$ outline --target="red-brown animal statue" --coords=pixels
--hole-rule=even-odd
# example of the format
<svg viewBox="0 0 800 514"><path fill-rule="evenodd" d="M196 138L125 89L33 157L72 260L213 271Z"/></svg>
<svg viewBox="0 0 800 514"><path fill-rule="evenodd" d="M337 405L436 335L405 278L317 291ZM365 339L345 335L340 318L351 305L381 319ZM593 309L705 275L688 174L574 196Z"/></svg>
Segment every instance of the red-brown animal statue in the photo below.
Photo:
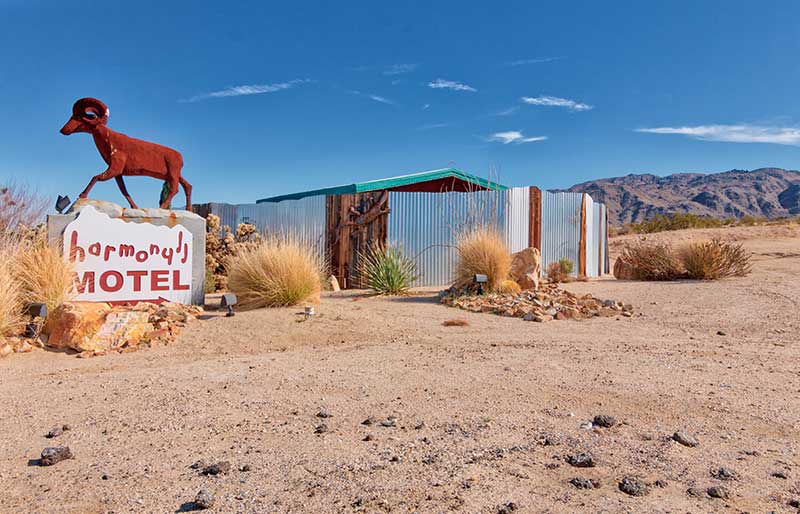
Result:
<svg viewBox="0 0 800 514"><path fill-rule="evenodd" d="M183 187L186 197L186 209L191 211L191 194L192 186L180 175L183 163L181 154L174 149L130 137L112 130L106 126L110 110L102 101L92 98L83 98L75 102L72 116L62 128L60 132L66 136L78 132L85 132L91 134L99 152L108 166L107 170L93 177L79 197L85 199L97 181L104 181L114 178L121 192L132 208L138 208L130 196L124 183L123 176L147 176L164 180L168 190L167 195L162 195L160 208L169 208L171 200L177 193L179 184Z"/></svg>

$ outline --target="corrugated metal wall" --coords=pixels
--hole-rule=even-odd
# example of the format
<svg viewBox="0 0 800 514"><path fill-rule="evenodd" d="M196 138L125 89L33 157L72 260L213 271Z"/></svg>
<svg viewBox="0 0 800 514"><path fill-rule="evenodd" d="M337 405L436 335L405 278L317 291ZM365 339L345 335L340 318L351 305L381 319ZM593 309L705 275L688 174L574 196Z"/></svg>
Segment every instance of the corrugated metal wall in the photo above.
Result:
<svg viewBox="0 0 800 514"><path fill-rule="evenodd" d="M509 193L505 191L484 191L471 193L452 192L446 193L417 193L391 192L389 198L388 243L401 247L405 253L416 260L420 277L415 286L436 286L448 284L452 282L457 253L454 245L459 231L482 225L494 226L505 234Z"/></svg>
<svg viewBox="0 0 800 514"><path fill-rule="evenodd" d="M581 229L581 219L582 193L560 192L556 193L545 191L542 195L542 217L541 228L542 232L541 267L543 272L551 262L555 262L564 257L571 259L574 263L574 275L578 272Z"/></svg>
<svg viewBox="0 0 800 514"><path fill-rule="evenodd" d="M601 275L604 274L610 273L608 250L608 231L607 208L604 204L600 204L601 208L601 219L599 244L601 253Z"/></svg>
<svg viewBox="0 0 800 514"><path fill-rule="evenodd" d="M316 245L320 251L324 253L326 220L325 195L308 197L298 200L287 200L275 203L265 202L254 204L241 204L237 206L235 226L241 223L251 223L263 234L290 234Z"/></svg>
<svg viewBox="0 0 800 514"><path fill-rule="evenodd" d="M600 219L599 210L600 204L594 202L592 198L587 193L586 201L586 277L595 277L599 276L599 258L600 254L599 247L599 233Z"/></svg>
<svg viewBox="0 0 800 514"><path fill-rule="evenodd" d="M510 189L504 192L505 200L507 206L505 224L505 233L507 244L511 253L516 252L529 247L530 227L530 187L519 187Z"/></svg>

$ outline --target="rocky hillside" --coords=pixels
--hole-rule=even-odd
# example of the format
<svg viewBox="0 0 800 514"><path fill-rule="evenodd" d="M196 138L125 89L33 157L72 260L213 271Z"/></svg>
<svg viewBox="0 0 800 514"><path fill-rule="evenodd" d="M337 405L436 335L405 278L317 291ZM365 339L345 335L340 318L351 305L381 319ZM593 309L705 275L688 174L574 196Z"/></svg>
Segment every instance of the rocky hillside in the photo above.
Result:
<svg viewBox="0 0 800 514"><path fill-rule="evenodd" d="M800 215L800 172L775 168L764 168L751 171L737 170L711 174L682 173L661 177L652 174L630 175L586 182L572 186L568 191L589 193L595 200L603 202L608 206L610 223L617 225L644 220L657 214L686 213L723 218L750 216L773 218Z"/></svg>

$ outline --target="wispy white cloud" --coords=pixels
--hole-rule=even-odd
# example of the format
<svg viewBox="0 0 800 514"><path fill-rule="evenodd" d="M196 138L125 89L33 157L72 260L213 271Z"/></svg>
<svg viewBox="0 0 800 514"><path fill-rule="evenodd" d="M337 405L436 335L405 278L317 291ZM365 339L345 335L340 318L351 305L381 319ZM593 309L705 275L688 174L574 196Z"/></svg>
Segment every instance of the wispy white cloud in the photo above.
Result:
<svg viewBox="0 0 800 514"><path fill-rule="evenodd" d="M498 132L493 134L487 138L487 141L494 142L499 142L503 144L519 144L542 141L547 140L546 136L525 137L521 131L508 131L504 132Z"/></svg>
<svg viewBox="0 0 800 514"><path fill-rule="evenodd" d="M447 123L437 123L435 124L431 124L425 125L418 127L418 130L428 130L442 128L448 127L451 125Z"/></svg>
<svg viewBox="0 0 800 514"><path fill-rule="evenodd" d="M465 84L454 81L447 80L441 79L436 79L428 84L429 88L440 89L449 89L457 91L477 92L477 89Z"/></svg>
<svg viewBox="0 0 800 514"><path fill-rule="evenodd" d="M383 75L390 76L403 74L412 72L418 68L420 64L395 64L383 71Z"/></svg>
<svg viewBox="0 0 800 514"><path fill-rule="evenodd" d="M504 63L507 66L519 66L533 64L552 62L558 60L562 59L564 57L546 57L542 58L538 58L524 59L512 61Z"/></svg>
<svg viewBox="0 0 800 514"><path fill-rule="evenodd" d="M427 103L422 106L422 110L428 110L426 109L430 108L431 104L429 103Z"/></svg>
<svg viewBox="0 0 800 514"><path fill-rule="evenodd" d="M745 124L735 125L708 125L677 127L659 127L634 129L638 132L657 134L672 134L683 135L697 140L742 143L769 143L796 146L800 146L800 128L792 127L776 127Z"/></svg>
<svg viewBox="0 0 800 514"><path fill-rule="evenodd" d="M575 111L584 111L593 109L594 106L579 102L569 99L551 96L540 96L536 97L522 97L521 102L531 105L562 107Z"/></svg>
<svg viewBox="0 0 800 514"><path fill-rule="evenodd" d="M309 79L297 79L286 82L269 84L243 85L234 86L221 90L199 95L183 100L183 102L194 102L206 99L232 97L270 93L289 89L300 84L311 82Z"/></svg>
<svg viewBox="0 0 800 514"><path fill-rule="evenodd" d="M492 115L497 116L508 116L513 114L519 110L519 106L514 106L507 109L499 111L492 113Z"/></svg>
<svg viewBox="0 0 800 514"><path fill-rule="evenodd" d="M358 90L350 90L349 93L359 96L363 96L377 102L389 105L397 105L394 101L379 95L364 93Z"/></svg>

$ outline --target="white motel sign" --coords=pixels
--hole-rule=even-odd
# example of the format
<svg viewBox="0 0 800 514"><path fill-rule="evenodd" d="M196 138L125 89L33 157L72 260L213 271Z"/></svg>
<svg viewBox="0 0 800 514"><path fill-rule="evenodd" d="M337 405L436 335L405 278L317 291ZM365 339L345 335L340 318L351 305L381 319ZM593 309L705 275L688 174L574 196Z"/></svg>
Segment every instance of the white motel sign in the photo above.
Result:
<svg viewBox="0 0 800 514"><path fill-rule="evenodd" d="M168 301L191 304L192 296L192 233L180 224L172 227L154 225L150 223L134 223L111 217L87 205L80 212L77 218L66 226L63 239L64 259L72 263L75 274L76 300L118 303L147 301L152 302Z"/></svg>

